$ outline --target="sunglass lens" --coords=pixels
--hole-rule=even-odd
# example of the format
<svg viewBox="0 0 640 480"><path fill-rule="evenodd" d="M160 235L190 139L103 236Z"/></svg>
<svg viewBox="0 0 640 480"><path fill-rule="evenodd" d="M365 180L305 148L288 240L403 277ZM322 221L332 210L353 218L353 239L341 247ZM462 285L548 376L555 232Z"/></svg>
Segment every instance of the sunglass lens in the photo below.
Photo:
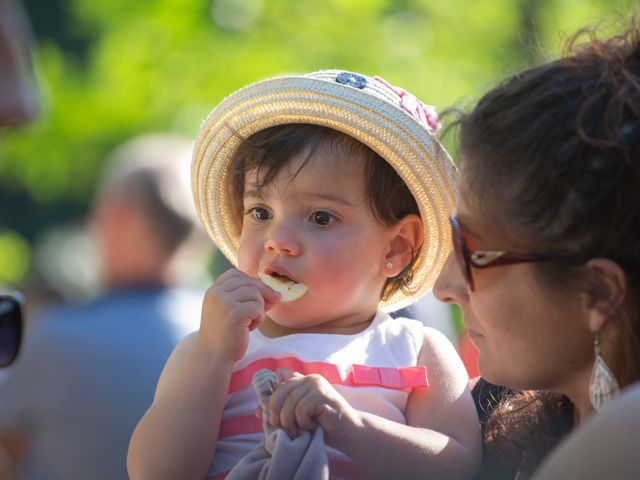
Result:
<svg viewBox="0 0 640 480"><path fill-rule="evenodd" d="M473 284L470 267L465 250L463 234L459 224L455 217L450 217L452 229L452 238L453 248L456 260L469 287L473 290Z"/></svg>
<svg viewBox="0 0 640 480"><path fill-rule="evenodd" d="M19 301L9 296L2 296L0 299L0 367L5 367L11 364L17 356L21 342L22 334L22 320L21 309Z"/></svg>

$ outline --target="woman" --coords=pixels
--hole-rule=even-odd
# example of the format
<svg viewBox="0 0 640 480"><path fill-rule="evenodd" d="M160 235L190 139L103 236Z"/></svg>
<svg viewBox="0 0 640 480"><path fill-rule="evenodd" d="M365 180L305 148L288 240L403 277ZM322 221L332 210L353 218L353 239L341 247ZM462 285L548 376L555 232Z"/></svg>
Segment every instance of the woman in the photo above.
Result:
<svg viewBox="0 0 640 480"><path fill-rule="evenodd" d="M622 388L640 378L640 96L640 30L634 26L625 34L603 41L591 36L586 44L573 46L564 58L518 73L485 95L471 112L459 121L461 139L459 194L456 215L451 218L454 248L433 290L440 300L459 304L472 339L479 351L479 370L486 381L522 392L504 396L486 421L484 435L490 453L509 468L510 476L528 477L559 440L593 414Z"/></svg>

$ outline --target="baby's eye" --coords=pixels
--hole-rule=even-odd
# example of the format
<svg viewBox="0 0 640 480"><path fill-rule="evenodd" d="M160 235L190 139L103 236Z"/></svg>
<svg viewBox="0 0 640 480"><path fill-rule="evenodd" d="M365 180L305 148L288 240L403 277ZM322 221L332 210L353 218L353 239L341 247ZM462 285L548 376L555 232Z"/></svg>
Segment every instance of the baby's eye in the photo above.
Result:
<svg viewBox="0 0 640 480"><path fill-rule="evenodd" d="M262 222L268 220L271 218L270 212L266 209L261 207L252 207L247 210L246 214L250 215L255 221Z"/></svg>
<svg viewBox="0 0 640 480"><path fill-rule="evenodd" d="M330 224L336 221L337 217L329 212L323 211L316 211L311 214L310 218L311 222L321 226L325 226Z"/></svg>

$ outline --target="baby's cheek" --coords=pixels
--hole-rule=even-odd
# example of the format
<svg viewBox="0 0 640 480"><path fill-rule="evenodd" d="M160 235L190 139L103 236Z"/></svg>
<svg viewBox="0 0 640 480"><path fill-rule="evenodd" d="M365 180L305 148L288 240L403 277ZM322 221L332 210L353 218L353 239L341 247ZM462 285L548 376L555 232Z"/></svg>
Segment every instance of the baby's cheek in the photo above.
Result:
<svg viewBox="0 0 640 480"><path fill-rule="evenodd" d="M247 275L255 277L257 274L259 257L254 253L252 249L248 248L248 246L241 243L238 253L238 269Z"/></svg>
<svg viewBox="0 0 640 480"><path fill-rule="evenodd" d="M322 281L327 289L340 291L345 285L354 281L354 277L357 278L362 274L362 268L354 258L357 254L350 252L341 252L337 254L335 252L332 254L328 254L323 257L319 255L314 263L314 275L318 281Z"/></svg>
<svg viewBox="0 0 640 480"><path fill-rule="evenodd" d="M334 249L328 248L317 249L317 253L314 257L314 268L326 271L331 271L335 274L336 269L342 269L350 263L350 258L352 258L355 253L345 251L345 249L338 246Z"/></svg>

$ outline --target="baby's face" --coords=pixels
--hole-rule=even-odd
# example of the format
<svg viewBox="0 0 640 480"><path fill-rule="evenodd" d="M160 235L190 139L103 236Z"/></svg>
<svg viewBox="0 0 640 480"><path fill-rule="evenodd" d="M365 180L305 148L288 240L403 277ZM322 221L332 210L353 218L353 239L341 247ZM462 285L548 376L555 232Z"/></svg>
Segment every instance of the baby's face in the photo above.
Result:
<svg viewBox="0 0 640 480"><path fill-rule="evenodd" d="M251 276L258 277L260 273L285 278L307 285L306 293L295 301L279 304L269 312L269 316L279 324L292 328L306 328L321 324L341 326L369 318L376 309L385 279L385 255L390 247L391 230L375 219L369 208L365 190L363 162L358 159L334 158L319 150L298 173L302 159L293 159L278 175L274 181L257 192L255 171L245 175L244 214L238 259L240 269Z"/></svg>

